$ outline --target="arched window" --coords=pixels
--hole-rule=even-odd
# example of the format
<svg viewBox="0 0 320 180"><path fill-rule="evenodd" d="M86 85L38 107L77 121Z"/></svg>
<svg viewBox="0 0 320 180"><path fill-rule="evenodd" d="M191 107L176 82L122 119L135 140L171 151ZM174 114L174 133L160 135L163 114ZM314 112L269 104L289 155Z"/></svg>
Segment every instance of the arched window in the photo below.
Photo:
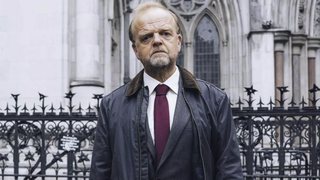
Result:
<svg viewBox="0 0 320 180"><path fill-rule="evenodd" d="M183 48L184 50L183 41L182 39L181 45L181 49L179 53L178 52L178 56L177 59L176 64L181 66L184 67L184 55Z"/></svg>
<svg viewBox="0 0 320 180"><path fill-rule="evenodd" d="M218 31L216 26L212 20L207 14L199 22L194 34L194 41L193 45L194 51L194 75L198 78L205 80L212 83L218 87L220 87L220 51L219 49L220 45L220 41Z"/></svg>

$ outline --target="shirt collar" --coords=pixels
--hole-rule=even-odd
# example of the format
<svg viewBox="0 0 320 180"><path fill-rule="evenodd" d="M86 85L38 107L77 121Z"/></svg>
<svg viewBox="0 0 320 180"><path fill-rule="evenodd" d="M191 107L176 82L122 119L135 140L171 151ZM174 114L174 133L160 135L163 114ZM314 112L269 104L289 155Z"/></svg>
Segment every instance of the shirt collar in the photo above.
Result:
<svg viewBox="0 0 320 180"><path fill-rule="evenodd" d="M149 97L151 94L154 90L158 84L164 84L168 86L174 93L178 94L178 90L179 78L180 74L178 69L176 66L176 69L174 73L163 83L153 78L146 73L144 71L143 78L145 87L146 86L148 86L149 92Z"/></svg>

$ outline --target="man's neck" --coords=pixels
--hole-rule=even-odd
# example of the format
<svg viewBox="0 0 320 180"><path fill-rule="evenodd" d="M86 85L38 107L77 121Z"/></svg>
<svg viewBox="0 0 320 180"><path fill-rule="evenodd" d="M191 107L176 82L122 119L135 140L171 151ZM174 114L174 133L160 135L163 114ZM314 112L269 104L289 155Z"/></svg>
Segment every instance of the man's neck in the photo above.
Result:
<svg viewBox="0 0 320 180"><path fill-rule="evenodd" d="M156 69L152 68L154 69L149 69L145 68L145 71L148 75L162 83L166 81L167 79L173 75L176 69L176 68L175 64L174 66L170 67Z"/></svg>

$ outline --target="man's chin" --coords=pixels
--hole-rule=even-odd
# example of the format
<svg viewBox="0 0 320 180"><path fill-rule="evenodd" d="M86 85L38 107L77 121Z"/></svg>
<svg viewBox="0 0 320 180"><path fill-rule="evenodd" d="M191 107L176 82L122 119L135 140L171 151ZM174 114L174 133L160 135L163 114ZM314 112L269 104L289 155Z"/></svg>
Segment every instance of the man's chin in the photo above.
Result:
<svg viewBox="0 0 320 180"><path fill-rule="evenodd" d="M150 63L153 67L162 68L169 66L170 62L170 60L166 58L157 58L155 59L151 59Z"/></svg>

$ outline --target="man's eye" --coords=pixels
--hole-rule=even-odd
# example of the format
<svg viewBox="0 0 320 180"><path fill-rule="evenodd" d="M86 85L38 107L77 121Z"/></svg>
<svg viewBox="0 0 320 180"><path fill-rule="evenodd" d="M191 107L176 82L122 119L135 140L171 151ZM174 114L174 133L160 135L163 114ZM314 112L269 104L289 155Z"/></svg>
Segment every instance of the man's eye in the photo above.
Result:
<svg viewBox="0 0 320 180"><path fill-rule="evenodd" d="M146 41L150 39L151 37L151 35L146 35L148 36L144 36L142 39L142 41Z"/></svg>
<svg viewBox="0 0 320 180"><path fill-rule="evenodd" d="M165 36L169 36L171 34L167 32L163 32L161 35Z"/></svg>

